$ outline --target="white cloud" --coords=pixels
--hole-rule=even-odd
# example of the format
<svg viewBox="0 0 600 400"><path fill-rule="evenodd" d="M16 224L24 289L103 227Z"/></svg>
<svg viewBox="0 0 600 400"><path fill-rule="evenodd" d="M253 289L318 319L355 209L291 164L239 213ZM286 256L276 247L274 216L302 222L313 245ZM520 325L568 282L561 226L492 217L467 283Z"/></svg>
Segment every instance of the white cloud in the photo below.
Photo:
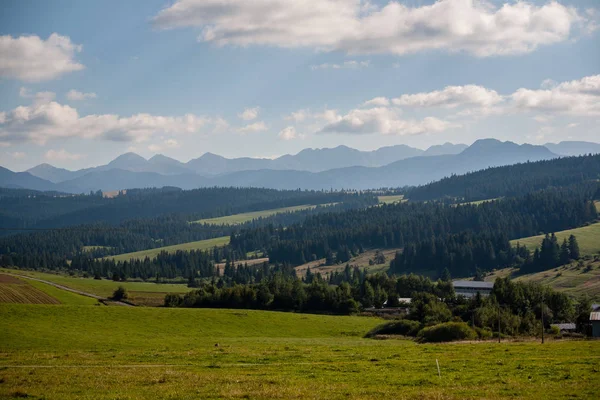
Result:
<svg viewBox="0 0 600 400"><path fill-rule="evenodd" d="M156 27L163 29L194 27L203 29L197 40L222 46L227 45L247 46L254 45L276 46L285 48L308 47L325 50L341 50L351 54L387 53L399 55L437 49L453 52L467 52L479 57L528 53L540 46L567 41L595 29L594 14L567 7L553 0L539 6L523 1L506 3L499 7L486 0L438 0L433 5L409 6L393 0L382 7L356 0L178 0L155 15L153 22Z"/></svg>
<svg viewBox="0 0 600 400"><path fill-rule="evenodd" d="M571 123L566 126L568 127L566 128L571 129L575 128L581 124L578 123Z"/></svg>
<svg viewBox="0 0 600 400"><path fill-rule="evenodd" d="M533 117L534 120L539 123L548 123L553 118L552 116L544 115L537 115Z"/></svg>
<svg viewBox="0 0 600 400"><path fill-rule="evenodd" d="M144 141L154 135L162 133L178 134L199 132L207 123L211 122L210 118L188 114L181 116L159 116L143 113L133 115L129 117L123 117L113 114L89 115L81 117L75 108L52 101L44 104L35 104L31 106L20 106L4 114L4 118L0 122L0 141L9 142L20 142L29 141L44 145L50 139L65 137L98 138L119 142Z"/></svg>
<svg viewBox="0 0 600 400"><path fill-rule="evenodd" d="M45 158L50 161L73 161L78 160L84 157L82 154L78 154L70 153L64 149L57 150L49 149L45 154Z"/></svg>
<svg viewBox="0 0 600 400"><path fill-rule="evenodd" d="M476 85L468 85L464 86L448 86L441 90L429 92L403 95L397 98L392 99L393 104L400 106L419 107L437 107L454 108L462 106L470 106L489 107L497 104L503 101L503 97L495 91Z"/></svg>
<svg viewBox="0 0 600 400"><path fill-rule="evenodd" d="M229 128L229 123L224 119L220 117L217 117L212 120L214 126L213 133L219 133L224 131Z"/></svg>
<svg viewBox="0 0 600 400"><path fill-rule="evenodd" d="M17 152L7 153L7 154L13 158L18 160L23 159L27 156L26 155L24 152L20 152L16 151Z"/></svg>
<svg viewBox="0 0 600 400"><path fill-rule="evenodd" d="M384 97L377 97L367 101L362 105L367 106L389 106L390 104L390 100Z"/></svg>
<svg viewBox="0 0 600 400"><path fill-rule="evenodd" d="M36 35L15 37L8 35L0 36L0 77L32 82L44 81L57 78L66 73L82 70L84 66L75 60L75 54L82 50L82 46L72 43L69 37L63 36L53 33L45 41Z"/></svg>
<svg viewBox="0 0 600 400"><path fill-rule="evenodd" d="M317 65L311 65L310 68L311 70L330 69L359 69L366 68L370 66L370 60L364 61L358 61L352 60L350 61L346 61L341 64L337 64L325 63Z"/></svg>
<svg viewBox="0 0 600 400"><path fill-rule="evenodd" d="M148 145L148 149L152 152L159 152L165 149L170 149L177 148L181 147L177 140L171 138L163 141L162 144L157 144L155 143Z"/></svg>
<svg viewBox="0 0 600 400"><path fill-rule="evenodd" d="M543 89L535 90L520 88L511 95L512 104L515 109L519 111L549 112L577 116L596 116L600 115L600 75L583 77L582 79L558 84L555 83L551 86L543 85Z"/></svg>
<svg viewBox="0 0 600 400"><path fill-rule="evenodd" d="M21 87L19 91L19 96L23 98L29 98L33 99L33 104L41 104L48 103L55 99L56 96L54 92L48 92L50 91L32 93L29 89L25 87Z"/></svg>
<svg viewBox="0 0 600 400"><path fill-rule="evenodd" d="M337 121L326 125L321 131L321 133L341 133L364 134L378 133L388 135L413 135L427 133L435 133L444 131L451 128L459 127L459 125L432 117L428 117L421 120L404 120L399 118L398 111L394 109L383 107L368 109L354 109Z"/></svg>
<svg viewBox="0 0 600 400"><path fill-rule="evenodd" d="M67 98L72 101L80 101L88 99L92 99L97 98L97 97L96 93L91 92L87 93L82 92L72 89L66 95Z"/></svg>
<svg viewBox="0 0 600 400"><path fill-rule="evenodd" d="M246 121L253 120L257 118L259 113L260 108L258 107L254 107L252 108L247 108L240 114L238 114L238 117Z"/></svg>
<svg viewBox="0 0 600 400"><path fill-rule="evenodd" d="M298 122L302 122L307 119L311 117L311 115L310 111L305 109L303 109L293 112L288 116L284 117L285 120Z"/></svg>
<svg viewBox="0 0 600 400"><path fill-rule="evenodd" d="M261 121L258 122L250 124L238 129L238 132L242 133L242 134L259 132L261 131L265 131L268 129L265 123Z"/></svg>
<svg viewBox="0 0 600 400"><path fill-rule="evenodd" d="M304 138L304 135L300 134L297 133L295 128L291 126L288 126L279 132L278 136L280 139L288 141L288 140L292 140L300 138Z"/></svg>

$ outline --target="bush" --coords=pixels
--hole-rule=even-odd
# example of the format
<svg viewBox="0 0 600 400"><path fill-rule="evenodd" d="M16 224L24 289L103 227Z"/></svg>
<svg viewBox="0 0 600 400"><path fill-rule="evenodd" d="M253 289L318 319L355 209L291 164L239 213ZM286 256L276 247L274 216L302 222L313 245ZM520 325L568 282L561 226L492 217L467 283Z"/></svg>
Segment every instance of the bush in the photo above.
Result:
<svg viewBox="0 0 600 400"><path fill-rule="evenodd" d="M122 300L126 300L128 298L128 294L126 290L123 286L119 286L114 292L112 298L112 300L118 301Z"/></svg>
<svg viewBox="0 0 600 400"><path fill-rule="evenodd" d="M170 293L165 296L164 302L164 306L167 307L179 307L182 303L183 302L181 297L177 294Z"/></svg>
<svg viewBox="0 0 600 400"><path fill-rule="evenodd" d="M480 340L485 340L489 339L493 337L493 335L492 331L488 328L483 328L475 327L474 329L477 335Z"/></svg>
<svg viewBox="0 0 600 400"><path fill-rule="evenodd" d="M422 325L417 321L403 319L401 320L390 322L380 325L371 330L365 337L373 337L376 335L391 335L416 336Z"/></svg>
<svg viewBox="0 0 600 400"><path fill-rule="evenodd" d="M444 323L425 328L420 331L417 336L419 341L423 343L430 342L445 342L463 340L472 340L477 338L477 333L464 322L447 322L449 323Z"/></svg>

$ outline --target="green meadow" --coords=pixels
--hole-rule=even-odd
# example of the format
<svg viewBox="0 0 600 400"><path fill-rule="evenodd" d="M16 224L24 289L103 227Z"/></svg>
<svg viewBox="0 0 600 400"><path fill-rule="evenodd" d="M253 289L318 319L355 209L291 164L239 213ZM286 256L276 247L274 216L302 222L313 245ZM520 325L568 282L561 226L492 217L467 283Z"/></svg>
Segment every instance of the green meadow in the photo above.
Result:
<svg viewBox="0 0 600 400"><path fill-rule="evenodd" d="M289 212L295 212L309 209L313 209L317 207L316 205L301 205L299 206L295 206L251 212L242 213L238 214L220 217L205 219L194 221L191 223L199 223L221 225L233 225L240 224L251 221L258 218L266 218L277 214ZM323 206L331 205L329 204L324 204Z"/></svg>
<svg viewBox="0 0 600 400"><path fill-rule="evenodd" d="M382 321L374 318L317 315L241 310L141 308L45 305L0 305L0 398L73 399L144 399L153 398L176 399L374 399L553 398L596 398L600 373L600 341L550 341L543 345L537 341L497 343L493 342L422 345L406 340L376 340L363 338L364 334ZM436 359L440 366L440 377L437 370Z"/></svg>
<svg viewBox="0 0 600 400"><path fill-rule="evenodd" d="M224 236L215 238L198 241L182 243L180 244L139 251L111 256L105 257L108 259L113 259L116 261L128 261L132 259L140 259L142 260L146 257L152 258L157 256L160 252L165 251L170 253L174 253L178 251L203 250L211 249L216 246L219 247L229 244L230 236Z"/></svg>
<svg viewBox="0 0 600 400"><path fill-rule="evenodd" d="M379 203L381 204L385 203L386 204L390 204L400 202L405 202L404 195L389 195L385 196L378 196Z"/></svg>
<svg viewBox="0 0 600 400"><path fill-rule="evenodd" d="M575 235L579 244L581 255L592 255L600 253L600 222L583 227L557 232L555 234L560 244L571 235ZM539 235L510 241L512 245L516 245L518 243L532 250L539 247L545 235Z"/></svg>
<svg viewBox="0 0 600 400"><path fill-rule="evenodd" d="M119 286L123 286L127 291L129 295L129 301L137 305L158 306L163 304L164 297L168 293L184 293L190 290L185 284L167 284L147 282L118 282L106 279L98 280L64 275L45 273L34 271L0 269L2 271L33 277L51 282L88 293L107 298L110 297ZM50 295L58 299L61 303L70 304L96 304L97 300L79 295L59 289L49 285L31 280L26 281L32 285L39 288Z"/></svg>

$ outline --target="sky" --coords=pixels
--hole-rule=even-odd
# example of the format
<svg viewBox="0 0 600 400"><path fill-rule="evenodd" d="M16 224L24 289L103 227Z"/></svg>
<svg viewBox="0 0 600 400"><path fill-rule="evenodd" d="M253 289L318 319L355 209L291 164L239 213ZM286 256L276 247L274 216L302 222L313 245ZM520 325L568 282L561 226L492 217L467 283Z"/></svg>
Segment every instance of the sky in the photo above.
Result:
<svg viewBox="0 0 600 400"><path fill-rule="evenodd" d="M367 1L353 0L223 0L65 1L3 0L0 4L0 165L18 172L44 162L72 170L102 164L131 150L147 158L160 153L184 162L210 152L228 157L245 156L271 158L309 148L348 146L366 151L401 143L422 149L447 142L470 144L481 137L535 144L571 140L600 141L600 3L596 0L428 0Z"/></svg>

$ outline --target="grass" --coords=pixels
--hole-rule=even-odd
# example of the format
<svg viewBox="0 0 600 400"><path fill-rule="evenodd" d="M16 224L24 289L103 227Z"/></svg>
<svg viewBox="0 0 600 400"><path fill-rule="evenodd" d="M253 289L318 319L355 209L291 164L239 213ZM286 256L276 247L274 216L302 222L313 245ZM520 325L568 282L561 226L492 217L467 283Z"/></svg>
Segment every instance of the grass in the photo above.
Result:
<svg viewBox="0 0 600 400"><path fill-rule="evenodd" d="M266 218L277 214L289 212L295 212L309 209L313 209L317 207L316 205L302 205L298 206L294 206L251 212L249 212L215 218L203 219L191 222L194 223L200 223L220 225L236 225L251 221L258 218ZM332 205L330 204L324 204L322 206Z"/></svg>
<svg viewBox="0 0 600 400"><path fill-rule="evenodd" d="M205 250L226 245L229 244L230 238L229 236L224 236L211 239L185 243L157 248L112 256L104 257L107 259L112 259L116 261L128 261L132 259L138 259L142 260L146 257L152 258L157 256L160 252L165 251L170 253L174 253L178 251Z"/></svg>
<svg viewBox="0 0 600 400"><path fill-rule="evenodd" d="M508 268L496 271L485 278L486 281L492 281L497 277L513 276L516 281L530 281L542 284L551 287L556 290L561 291L573 297L578 297L584 294L588 295L594 302L600 302L600 260L590 257L589 260L582 260L581 264L576 262L553 269L530 274L518 275L518 270Z"/></svg>
<svg viewBox="0 0 600 400"><path fill-rule="evenodd" d="M137 305L156 306L162 305L164 298L167 293L184 293L192 290L187 285L181 284L160 284L148 282L117 282L105 279L97 280L90 278L83 278L32 271L12 270L4 270L4 271L16 273L56 283L67 287L107 298L110 297L119 286L123 286L128 291L130 301ZM53 287L51 288L63 293L63 296L67 296L71 293ZM68 304L75 304L72 299L65 302ZM90 300L94 300L93 304L97 301L89 297Z"/></svg>
<svg viewBox="0 0 600 400"><path fill-rule="evenodd" d="M29 284L24 280L8 275L0 274L0 303L11 303L34 304L59 304L59 301L53 297Z"/></svg>
<svg viewBox="0 0 600 400"><path fill-rule="evenodd" d="M372 249L366 251L359 255L350 259L347 264L349 264L351 268L357 267L361 269L365 269L370 273L384 272L389 269L390 262L395 256L396 252L402 249L383 249L379 250L385 255L385 263L377 265L369 265L369 259L373 259L377 250L376 249ZM298 276L305 276L306 274L307 268L310 268L312 273L320 273L323 277L328 273L339 271L343 271L345 269L346 263L327 266L325 264L326 258L308 262L299 266L295 267Z"/></svg>
<svg viewBox="0 0 600 400"><path fill-rule="evenodd" d="M70 305L92 305L101 304L98 300L90 297L84 296L64 290L55 287L44 283L32 280L26 280L29 284L58 300L61 304Z"/></svg>
<svg viewBox="0 0 600 400"><path fill-rule="evenodd" d="M404 202L408 200L404 199L404 195L389 195L387 196L378 196L379 203L382 204L382 203L389 204L400 202Z"/></svg>
<svg viewBox="0 0 600 400"><path fill-rule="evenodd" d="M560 245L565 237L567 239L571 234L576 236L582 256L598 254L600 253L600 223L595 223L584 227L558 232L555 233ZM545 235L540 235L510 241L512 245L516 245L517 242L533 251L535 248L540 246Z"/></svg>
<svg viewBox="0 0 600 400"><path fill-rule="evenodd" d="M596 398L600 374L600 341L549 341L544 346L536 342L506 343L499 344L494 342L420 345L410 341L362 339L363 335L381 321L373 318L311 315L244 310L170 309L65 306L0 305L0 398L25 397L52 399L137 399L156 398L179 399L216 398L289 399L374 399L387 398L410 399L515 398ZM436 359L440 363L441 378L437 376Z"/></svg>

